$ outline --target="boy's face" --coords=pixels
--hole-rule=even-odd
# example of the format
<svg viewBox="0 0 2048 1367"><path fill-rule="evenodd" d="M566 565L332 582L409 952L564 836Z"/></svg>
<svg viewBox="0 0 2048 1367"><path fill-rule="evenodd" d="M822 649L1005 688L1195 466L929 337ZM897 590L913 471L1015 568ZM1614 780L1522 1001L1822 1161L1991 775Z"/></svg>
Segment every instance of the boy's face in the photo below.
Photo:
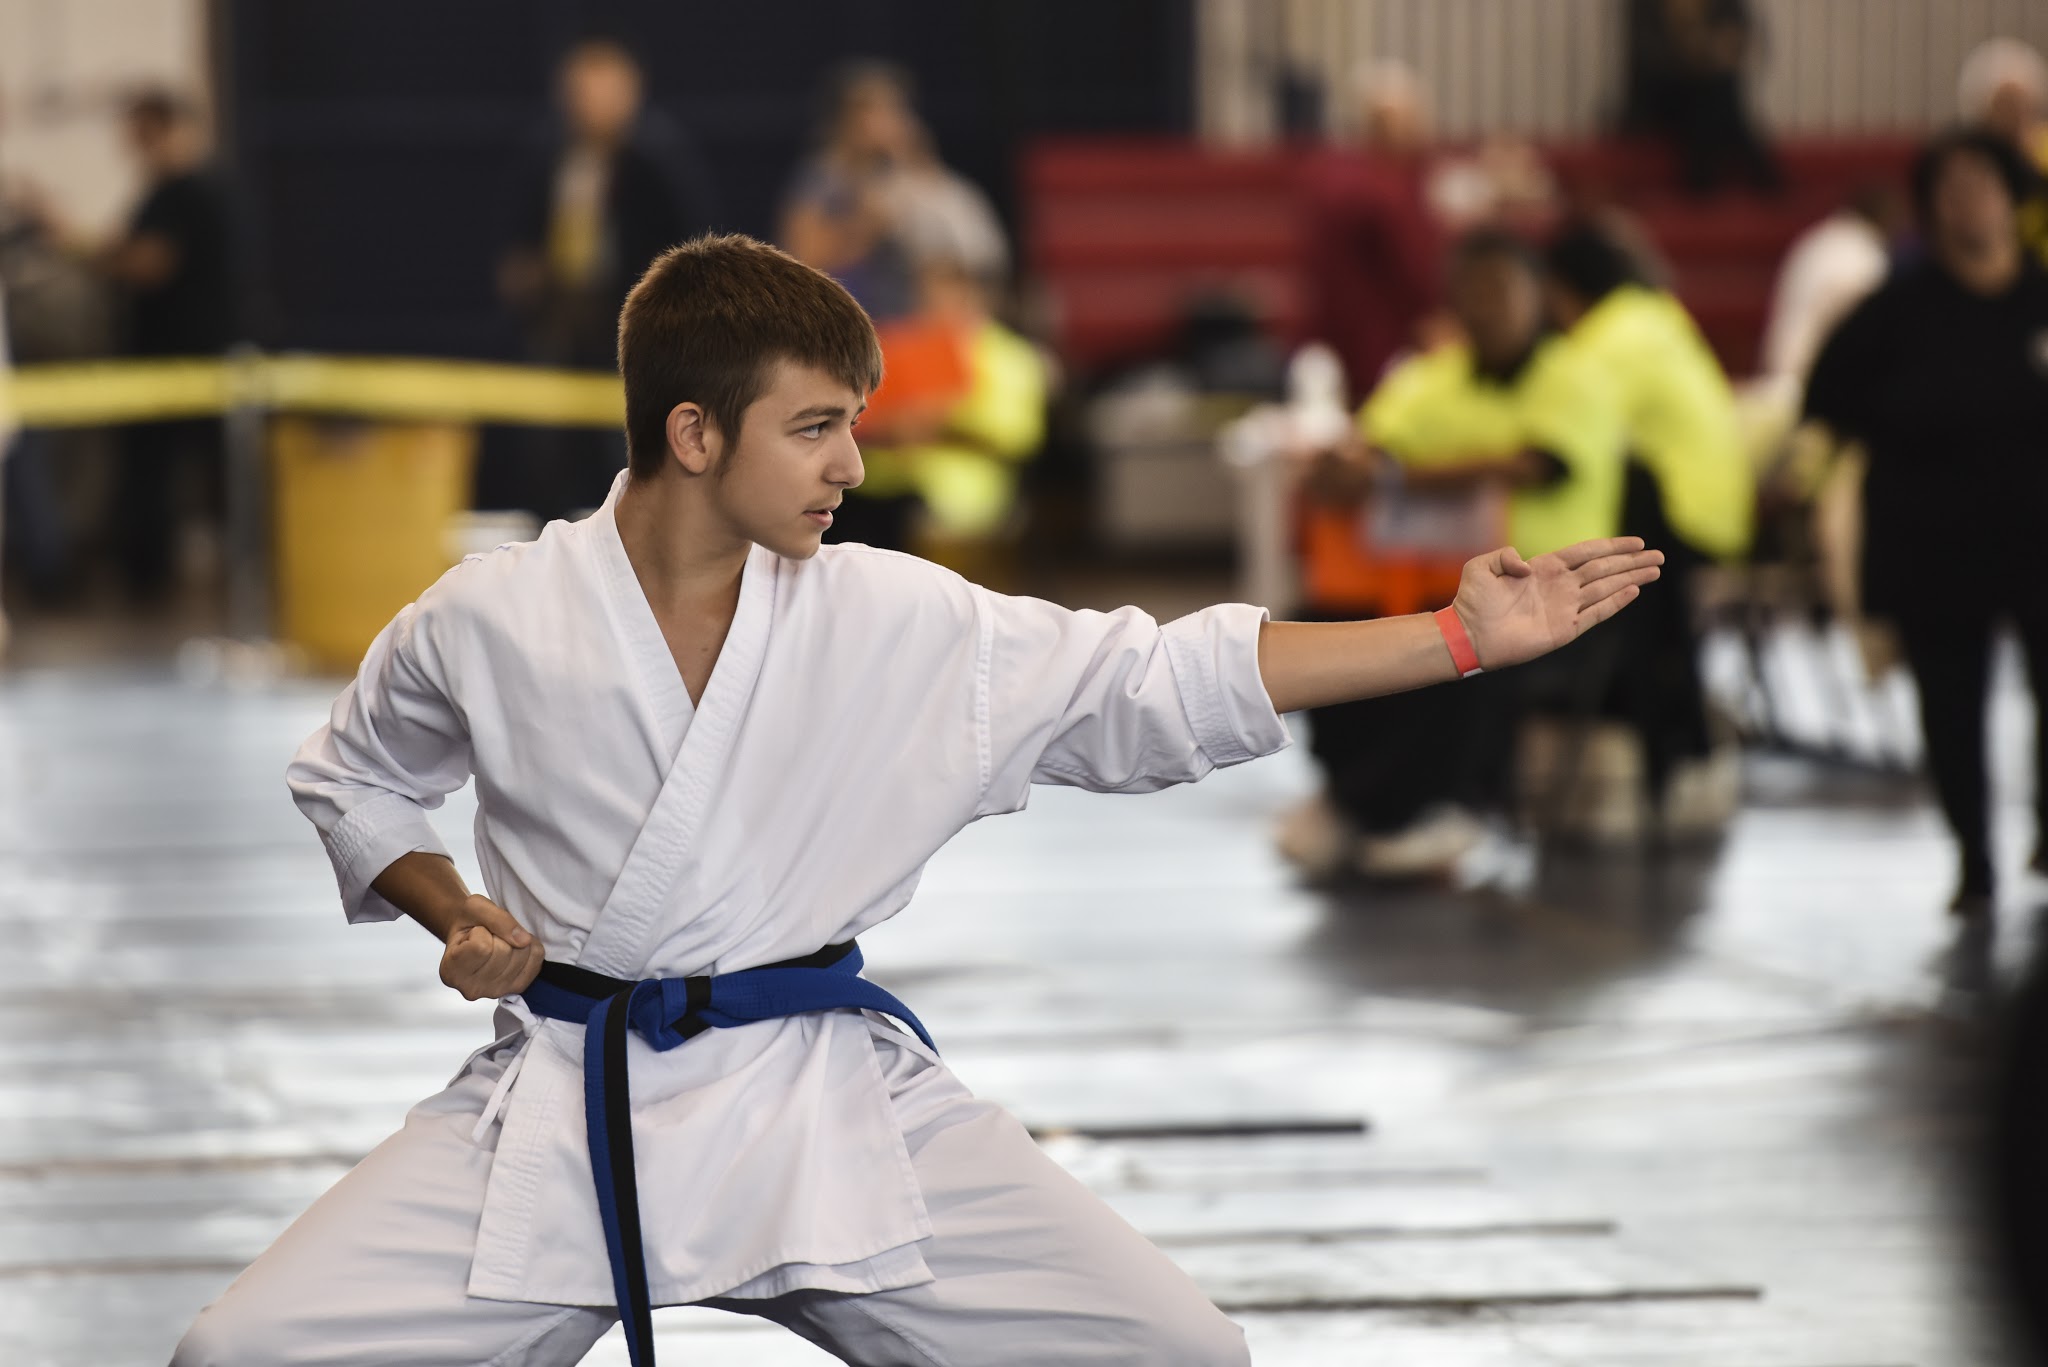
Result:
<svg viewBox="0 0 2048 1367"><path fill-rule="evenodd" d="M744 413L738 442L725 444L709 484L713 498L737 533L782 556L800 560L814 556L845 492L861 483L865 472L851 428L866 405L866 396L818 369L783 360L774 363L766 390Z"/></svg>

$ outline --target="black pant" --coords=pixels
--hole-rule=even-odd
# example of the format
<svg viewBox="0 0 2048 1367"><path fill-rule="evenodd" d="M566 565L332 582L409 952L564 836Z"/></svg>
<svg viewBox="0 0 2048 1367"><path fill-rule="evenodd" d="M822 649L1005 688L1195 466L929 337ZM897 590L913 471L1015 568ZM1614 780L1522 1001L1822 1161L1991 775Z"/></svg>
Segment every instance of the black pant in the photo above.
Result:
<svg viewBox="0 0 2048 1367"><path fill-rule="evenodd" d="M1323 770L1332 801L1343 815L1367 834L1391 833L1410 824L1431 806L1452 802L1482 812L1510 811L1515 784L1515 740L1522 720L1533 713L1592 718L1610 691L1624 642L1617 632L1602 628L1543 658L1513 669L1405 693L1311 710L1311 752ZM1317 620L1313 610L1302 619Z"/></svg>
<svg viewBox="0 0 2048 1367"><path fill-rule="evenodd" d="M1384 834L1405 828L1432 806L1453 802L1480 811L1504 810L1509 793L1514 732L1521 682L1514 673L1494 674L1404 693L1310 710L1311 752L1324 772L1331 799L1341 813L1365 833ZM1309 609L1300 615L1303 621L1351 620L1358 614L1336 614Z"/></svg>
<svg viewBox="0 0 2048 1367"><path fill-rule="evenodd" d="M1452 802L1480 811L1502 810L1506 803L1513 741L1513 676L1488 674L1453 684L1311 710L1311 750L1325 771L1332 800L1343 814L1366 833L1387 833L1405 828L1432 806Z"/></svg>
<svg viewBox="0 0 2048 1367"><path fill-rule="evenodd" d="M1704 757L1711 749L1705 690L1699 663L1701 644L1692 613L1692 577L1708 564L1705 557L1685 544L1669 523L1655 479L1640 465L1630 464L1622 523L1624 534L1640 536L1648 546L1665 551L1663 574L1602 631L1617 636L1612 686L1603 712L1630 725L1642 743L1650 797L1658 802L1678 761Z"/></svg>
<svg viewBox="0 0 2048 1367"><path fill-rule="evenodd" d="M2048 604L2028 604L2009 614L1959 595L1943 603L1918 605L1894 615L1917 688L1929 767L1943 812L1961 847L1966 880L1987 891L1991 885L1990 808L1986 753L1986 720L1993 644L2001 618L2017 626L2036 707L2035 796L2037 822L2048 831L2048 707Z"/></svg>

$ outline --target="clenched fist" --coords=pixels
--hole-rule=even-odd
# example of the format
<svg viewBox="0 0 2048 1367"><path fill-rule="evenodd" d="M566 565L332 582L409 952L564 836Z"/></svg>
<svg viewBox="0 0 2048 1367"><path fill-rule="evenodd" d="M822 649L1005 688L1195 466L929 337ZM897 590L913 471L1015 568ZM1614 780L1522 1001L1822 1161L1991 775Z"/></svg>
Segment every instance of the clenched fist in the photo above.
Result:
<svg viewBox="0 0 2048 1367"><path fill-rule="evenodd" d="M482 895L470 895L463 903L455 925L446 938L440 969L441 980L469 1000L501 997L523 991L538 975L545 956L541 943L503 909Z"/></svg>

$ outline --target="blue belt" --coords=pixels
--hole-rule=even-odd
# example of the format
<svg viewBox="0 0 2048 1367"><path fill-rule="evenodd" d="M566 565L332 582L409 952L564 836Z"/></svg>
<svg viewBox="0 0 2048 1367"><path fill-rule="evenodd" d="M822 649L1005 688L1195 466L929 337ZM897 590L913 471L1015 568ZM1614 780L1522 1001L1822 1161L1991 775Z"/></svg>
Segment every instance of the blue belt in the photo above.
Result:
<svg viewBox="0 0 2048 1367"><path fill-rule="evenodd" d="M891 993L859 977L864 962L856 943L849 941L801 958L721 975L629 981L550 961L521 996L535 1015L584 1025L585 1110L591 1164L616 1297L633 1367L653 1367L651 1308L638 1206L627 1065L627 1031L632 1030L657 1051L666 1051L707 1030L819 1011L858 1009L891 1015L911 1028L927 1047L936 1047L916 1016Z"/></svg>

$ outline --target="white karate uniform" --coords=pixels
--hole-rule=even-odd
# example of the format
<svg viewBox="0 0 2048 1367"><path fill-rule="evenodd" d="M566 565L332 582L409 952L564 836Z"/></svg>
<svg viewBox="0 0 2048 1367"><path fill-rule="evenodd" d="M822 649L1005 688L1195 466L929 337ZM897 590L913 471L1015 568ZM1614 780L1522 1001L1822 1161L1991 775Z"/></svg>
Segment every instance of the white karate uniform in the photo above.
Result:
<svg viewBox="0 0 2048 1367"><path fill-rule="evenodd" d="M443 849L425 814L473 774L479 789L474 841L488 894L540 938L549 957L626 979L729 972L801 955L857 935L905 906L929 857L970 820L1021 809L1033 781L1133 793L1187 781L1288 744L1256 668L1259 608L1226 604L1161 627L1135 608L1104 615L994 594L916 558L849 545L794 563L756 547L746 563L736 614L700 704L694 709L621 544L613 514L624 476L598 514L459 565L392 622L288 772L295 799L322 833L352 921L398 915L368 885L402 854ZM639 1195L653 1303L739 1301L783 1319L788 1306L864 1306L908 1318L923 1356L865 1356L851 1329L818 1332L851 1362L1241 1361L1242 1341L1166 1261L1041 1157L1013 1121L973 1098L919 1042L880 1017L833 1011L710 1031L665 1054L629 1043ZM501 1037L284 1236L195 1326L178 1362L574 1361L581 1325L608 1323L612 1292L582 1118L581 1027L533 1017L515 996L500 1008ZM990 1304L1014 1303L1019 1324L1040 1323L1047 1347L1023 1358L989 1338ZM423 1297L435 1303L398 1346L345 1327ZM966 1125L990 1132L977 1146L945 1139ZM1031 1294L1035 1247L1051 1279ZM843 1309L846 1325L874 1323L868 1311Z"/></svg>

